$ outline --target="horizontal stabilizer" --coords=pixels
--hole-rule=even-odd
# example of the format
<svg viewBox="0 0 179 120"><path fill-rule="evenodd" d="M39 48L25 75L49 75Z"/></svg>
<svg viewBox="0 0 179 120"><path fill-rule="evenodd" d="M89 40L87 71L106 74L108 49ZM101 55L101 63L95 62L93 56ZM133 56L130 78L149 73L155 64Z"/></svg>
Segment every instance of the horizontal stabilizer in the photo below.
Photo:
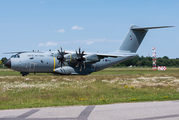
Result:
<svg viewBox="0 0 179 120"><path fill-rule="evenodd" d="M141 27L136 28L138 27L133 27L132 30L140 30L151 29L155 29L162 28L175 27L173 26L161 26L157 27L147 27L139 28Z"/></svg>

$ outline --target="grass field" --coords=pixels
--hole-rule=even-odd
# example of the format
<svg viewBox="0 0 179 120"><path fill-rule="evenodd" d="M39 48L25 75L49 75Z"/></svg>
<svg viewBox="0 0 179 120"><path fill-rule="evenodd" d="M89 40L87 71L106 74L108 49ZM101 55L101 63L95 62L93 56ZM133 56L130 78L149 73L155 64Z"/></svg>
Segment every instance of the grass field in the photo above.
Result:
<svg viewBox="0 0 179 120"><path fill-rule="evenodd" d="M0 69L0 109L28 108L35 107L59 106L78 105L89 105L104 104L126 102L151 101L171 100L175 100L179 99L179 68L169 68L165 71L154 71L150 68L109 68L104 70L87 75L83 76L77 75L64 76L49 74L40 73L35 75L33 74L23 77L17 72L11 70L5 69Z"/></svg>

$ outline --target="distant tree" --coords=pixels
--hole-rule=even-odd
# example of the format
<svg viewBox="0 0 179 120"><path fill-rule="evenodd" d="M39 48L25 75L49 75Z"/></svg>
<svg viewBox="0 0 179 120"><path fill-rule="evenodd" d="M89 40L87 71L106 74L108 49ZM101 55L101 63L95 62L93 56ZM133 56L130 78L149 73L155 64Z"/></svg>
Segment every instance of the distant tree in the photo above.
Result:
<svg viewBox="0 0 179 120"><path fill-rule="evenodd" d="M143 62L139 61L136 63L136 66L140 67L142 63Z"/></svg>
<svg viewBox="0 0 179 120"><path fill-rule="evenodd" d="M146 59L149 59L147 60L152 61L152 57L146 57Z"/></svg>
<svg viewBox="0 0 179 120"><path fill-rule="evenodd" d="M166 56L164 56L163 59L168 59L166 60L170 59Z"/></svg>
<svg viewBox="0 0 179 120"><path fill-rule="evenodd" d="M132 65L135 66L136 66L138 61L135 57L132 62Z"/></svg>
<svg viewBox="0 0 179 120"><path fill-rule="evenodd" d="M5 57L1 59L3 65L7 60L7 58Z"/></svg>
<svg viewBox="0 0 179 120"><path fill-rule="evenodd" d="M146 66L146 62L147 63L145 59L144 58L141 62L141 66Z"/></svg>

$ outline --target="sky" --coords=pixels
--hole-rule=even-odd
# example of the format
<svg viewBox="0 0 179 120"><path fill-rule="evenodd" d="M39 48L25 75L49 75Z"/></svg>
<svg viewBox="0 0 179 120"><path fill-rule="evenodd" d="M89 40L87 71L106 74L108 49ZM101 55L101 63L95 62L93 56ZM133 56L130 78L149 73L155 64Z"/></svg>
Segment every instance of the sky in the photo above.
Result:
<svg viewBox="0 0 179 120"><path fill-rule="evenodd" d="M171 28L155 29L149 30L137 52L138 56L152 56L152 47L156 47L156 56L159 57L167 56L170 58L179 58L179 0L114 0L0 0L0 58L5 57L9 58L12 55L2 54L6 52L13 52L38 50L41 52L45 52L50 50L55 51L61 47L65 50L75 51L79 49L79 47L86 52L96 53L96 51L106 53L116 51L125 37L129 29L132 24L142 27L165 26L176 26Z"/></svg>

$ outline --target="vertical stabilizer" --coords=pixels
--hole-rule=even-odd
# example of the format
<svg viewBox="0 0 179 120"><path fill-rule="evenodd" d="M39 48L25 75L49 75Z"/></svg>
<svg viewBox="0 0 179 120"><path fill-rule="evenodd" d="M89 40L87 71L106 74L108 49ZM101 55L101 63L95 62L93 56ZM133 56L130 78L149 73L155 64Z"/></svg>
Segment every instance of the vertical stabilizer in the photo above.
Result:
<svg viewBox="0 0 179 120"><path fill-rule="evenodd" d="M146 29L138 30L132 29L134 28L140 28L138 27L139 26L131 25L129 30L127 34L119 48L119 50L125 51L136 52L142 41L146 34L148 30Z"/></svg>
<svg viewBox="0 0 179 120"><path fill-rule="evenodd" d="M148 29L152 29L161 28L174 27L172 26L168 26L152 27L147 27L141 28L135 25L131 25L129 30L127 34L119 48L119 51L126 51L133 52L135 53L140 45L146 34L148 30Z"/></svg>

